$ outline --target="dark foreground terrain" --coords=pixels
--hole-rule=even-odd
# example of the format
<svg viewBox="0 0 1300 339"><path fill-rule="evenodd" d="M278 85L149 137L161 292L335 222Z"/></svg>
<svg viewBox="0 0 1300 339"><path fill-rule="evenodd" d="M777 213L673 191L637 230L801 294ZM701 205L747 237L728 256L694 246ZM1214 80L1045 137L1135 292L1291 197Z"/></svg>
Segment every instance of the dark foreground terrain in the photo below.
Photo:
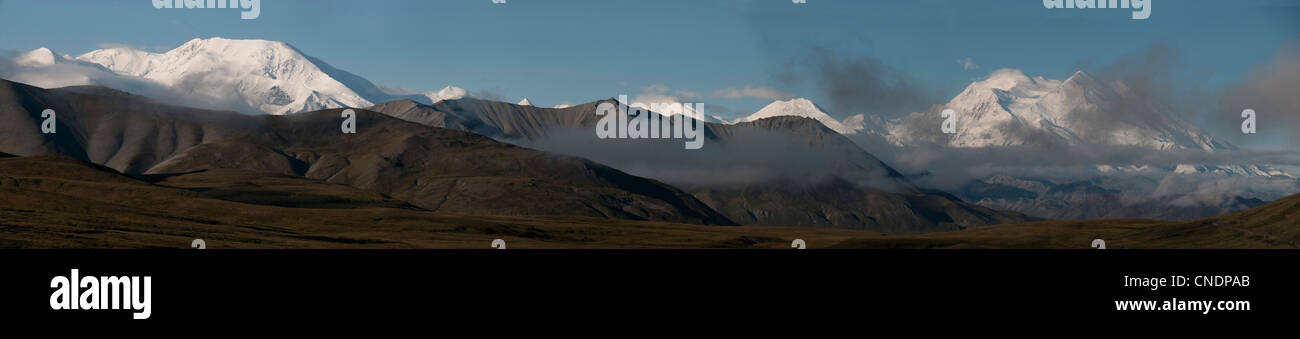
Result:
<svg viewBox="0 0 1300 339"><path fill-rule="evenodd" d="M0 248L186 248L199 237L211 248L487 248L493 239L505 239L511 249L544 248L789 248L793 239L804 239L810 248L1088 248L1093 239L1105 239L1108 248L1296 248L1300 235L1300 195L1288 197L1251 210L1211 218L1181 222L1142 220L1054 221L998 225L959 231L913 235L889 235L862 231L814 228L757 226L721 226L579 217L525 217L475 216L435 212L373 192L298 176L233 169L196 171L179 174L128 176L109 168L65 157L7 157L0 159Z"/></svg>

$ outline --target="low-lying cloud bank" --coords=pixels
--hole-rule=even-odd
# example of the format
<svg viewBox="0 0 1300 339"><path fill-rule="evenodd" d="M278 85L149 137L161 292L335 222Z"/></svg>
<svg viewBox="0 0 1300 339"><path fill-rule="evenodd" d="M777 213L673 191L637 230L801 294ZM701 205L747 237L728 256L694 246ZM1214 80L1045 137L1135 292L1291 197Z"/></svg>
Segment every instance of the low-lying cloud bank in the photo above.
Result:
<svg viewBox="0 0 1300 339"><path fill-rule="evenodd" d="M76 86L100 86L119 90L142 96L168 104L206 109L242 112L259 112L241 100L216 93L178 91L165 85L146 79L118 74L99 65L66 58L56 55L54 64L19 63L14 60L22 54L14 51L0 51L0 78L48 89ZM189 78L199 81L209 77L229 76L217 69L205 74L196 75Z"/></svg>
<svg viewBox="0 0 1300 339"><path fill-rule="evenodd" d="M895 147L874 136L854 136L854 140L870 152L912 177L919 185L950 191L958 191L972 180L980 180L999 175L1047 180L1059 183L1084 181L1103 176L1121 177L1128 176L1192 183L1180 185L1170 185L1159 190L1128 192L1134 194L1158 197L1194 192L1205 201L1217 201L1233 195L1270 200L1300 192L1300 181L1278 177L1273 178L1251 174L1229 175L1221 171L1250 171L1259 166L1266 170L1272 168L1300 167L1300 153L1293 150L1235 150L1210 152L1201 150L1169 150L1159 151L1141 147L1106 145L1083 145L1052 147L1030 146L999 146L975 148L958 148L933 145L925 146ZM1175 173L1180 165L1185 167L1210 166L1208 173ZM1119 187L1131 190L1138 187ZM1217 195L1209 191L1218 189Z"/></svg>
<svg viewBox="0 0 1300 339"><path fill-rule="evenodd" d="M725 189L767 184L800 182L813 183L833 177L852 183L861 188L894 191L905 188L885 169L874 165L879 161L862 152L835 146L821 147L794 133L749 127L730 127L726 138L708 138L701 150L682 150L680 139L597 139L591 129L555 129L548 131L547 137L536 140L506 140L519 145L556 153L578 156L617 168L631 174L655 179L688 190L698 188ZM846 139L843 146L854 147Z"/></svg>

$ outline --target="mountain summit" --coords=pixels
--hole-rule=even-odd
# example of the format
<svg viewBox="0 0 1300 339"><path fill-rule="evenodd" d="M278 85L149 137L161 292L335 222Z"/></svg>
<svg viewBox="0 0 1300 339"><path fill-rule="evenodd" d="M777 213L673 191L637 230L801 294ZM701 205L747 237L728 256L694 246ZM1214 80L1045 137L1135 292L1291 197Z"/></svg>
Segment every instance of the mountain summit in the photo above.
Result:
<svg viewBox="0 0 1300 339"><path fill-rule="evenodd" d="M1235 148L1208 136L1204 131L1181 119L1168 107L1148 100L1121 81L1103 82L1082 71L1076 72L1063 81L1027 76L1017 69L999 69L982 80L974 82L943 107L957 113L957 132L951 135L938 134L941 119L936 112L916 113L891 122L887 138L896 145L908 145L920 142L935 142L954 147L1008 146L1041 143L1056 143L1066 145L1086 144L1136 146L1160 150L1187 149L1211 151Z"/></svg>
<svg viewBox="0 0 1300 339"><path fill-rule="evenodd" d="M341 75L337 69L305 55L287 43L262 40L236 40L214 38L192 40L177 48L161 54L123 48L96 50L77 57L78 60L99 64L117 73L149 79L183 92L198 93L234 93L242 103L255 110L273 114L285 114L331 108L369 106L371 101L359 93L374 85L367 82L358 81L359 77L331 76ZM351 86L343 82L353 80ZM353 86L361 87L354 91Z"/></svg>
<svg viewBox="0 0 1300 339"><path fill-rule="evenodd" d="M287 43L275 41L212 38L192 40L165 53L154 53L126 47L95 50L69 60L90 65L135 82L155 83L174 96L182 96L179 101L190 103L207 103L204 107L235 110L247 113L265 113L278 115L342 107L366 107L378 102L406 99L429 103L442 99L465 97L464 90L450 86L442 91L423 94L391 94L365 78L336 68L299 50ZM38 50L21 56L17 63L25 66L38 65L53 58L48 50ZM125 88L122 81L82 81L60 85L100 85L134 92L138 88ZM97 74L88 78L107 78ZM48 86L57 84L43 83Z"/></svg>
<svg viewBox="0 0 1300 339"><path fill-rule="evenodd" d="M851 117L842 122L833 118L812 101L804 98L795 98L788 100L778 100L766 106L757 112L746 117L735 121L735 123L756 121L767 118L782 116L791 116L808 118L816 120L832 130L845 135L854 134L863 128L861 115Z"/></svg>

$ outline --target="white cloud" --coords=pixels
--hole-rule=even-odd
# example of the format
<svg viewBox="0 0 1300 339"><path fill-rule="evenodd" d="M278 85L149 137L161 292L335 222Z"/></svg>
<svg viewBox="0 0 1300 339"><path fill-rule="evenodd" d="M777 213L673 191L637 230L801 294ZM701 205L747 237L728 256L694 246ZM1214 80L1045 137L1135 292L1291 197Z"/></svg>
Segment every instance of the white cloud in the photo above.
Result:
<svg viewBox="0 0 1300 339"><path fill-rule="evenodd" d="M717 90L713 93L713 97L732 99L737 99L749 97L771 100L787 100L795 97L795 95L768 87L758 87L746 86L740 89L734 88L726 88Z"/></svg>
<svg viewBox="0 0 1300 339"><path fill-rule="evenodd" d="M671 95L655 93L642 93L630 98L631 104L642 104L649 105L655 103L682 103L684 100L680 97ZM638 107L642 105L634 105Z"/></svg>
<svg viewBox="0 0 1300 339"><path fill-rule="evenodd" d="M376 83L375 86L382 91L387 94L394 95L403 95L424 94L422 93L405 87L393 85L388 85Z"/></svg>
<svg viewBox="0 0 1300 339"><path fill-rule="evenodd" d="M963 69L968 70L978 69L979 65L974 62L972 58L967 57L967 58L955 60L957 64L962 66Z"/></svg>
<svg viewBox="0 0 1300 339"><path fill-rule="evenodd" d="M669 91L668 87L664 85L660 84L654 84L656 85L651 85L644 88L643 87L643 91L650 92L664 93Z"/></svg>
<svg viewBox="0 0 1300 339"><path fill-rule="evenodd" d="M628 105L645 109L651 109L652 105L662 104L667 105L680 104L689 116L699 116L689 107L687 100L700 97L698 93L689 90L673 89L661 84L655 84L643 88L643 92L634 96L632 96ZM666 115L674 115L679 112L655 112Z"/></svg>
<svg viewBox="0 0 1300 339"><path fill-rule="evenodd" d="M699 119L708 120L703 114L697 113L692 104L686 100L679 96L661 93L648 92L644 92L632 97L627 104L632 107L636 107L649 110L653 110L655 105L662 105L659 107L672 107L670 110L659 109L654 112L669 116L678 114L682 114ZM680 107L681 112L672 111ZM649 90L656 86L646 87Z"/></svg>
<svg viewBox="0 0 1300 339"><path fill-rule="evenodd" d="M643 88L643 92L649 94L670 95L677 97L688 99L696 99L703 96L698 92L682 89L673 89L661 84L655 84Z"/></svg>
<svg viewBox="0 0 1300 339"><path fill-rule="evenodd" d="M200 108L244 112L259 112L240 100L191 91L177 91L163 84L147 79L115 73L99 65L63 57L55 57L52 63L23 63L17 60L28 53L10 53L0 53L0 78L48 89L75 86L85 86L89 85L106 87L148 97L166 103Z"/></svg>
<svg viewBox="0 0 1300 339"><path fill-rule="evenodd" d="M471 95L464 89L453 86L447 86L438 91L425 93L426 96L430 98L431 101L435 103L444 100L453 100L462 99L468 97L478 97L475 95Z"/></svg>

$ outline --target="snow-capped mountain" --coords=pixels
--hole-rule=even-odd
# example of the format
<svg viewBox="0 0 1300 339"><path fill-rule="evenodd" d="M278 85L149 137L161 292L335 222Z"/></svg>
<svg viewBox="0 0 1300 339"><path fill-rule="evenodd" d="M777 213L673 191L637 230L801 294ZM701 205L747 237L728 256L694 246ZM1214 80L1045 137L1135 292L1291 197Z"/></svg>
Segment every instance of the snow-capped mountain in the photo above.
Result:
<svg viewBox="0 0 1300 339"><path fill-rule="evenodd" d="M212 38L192 40L173 50L163 53L153 53L125 47L95 50L74 58L43 48L20 54L11 59L13 67L0 70L0 76L10 79L46 88L86 85L98 85L149 96L163 101L214 109L226 109L252 113L284 114L339 107L367 107L375 103L403 99L429 103L447 99L458 99L470 96L466 90L451 86L436 92L422 93L390 93L364 78L336 68L320 60L307 55L287 43L262 40L239 40Z"/></svg>
<svg viewBox="0 0 1300 339"><path fill-rule="evenodd" d="M1000 69L981 80L972 83L943 107L956 112L956 133L949 135L940 133L944 118L936 111L915 113L886 123L883 131L877 132L895 146L911 146L928 143L960 148L1050 144L1072 146L1087 145L1127 146L1161 150L1195 150L1211 152L1237 149L1232 144L1217 140L1201 129L1182 119L1161 103L1145 98L1120 81L1103 82L1082 71L1078 71L1064 81L1028 76L1016 69ZM1264 166L1223 164L1219 165L1183 165L1164 169L1180 174L1197 173L1231 175L1290 176L1284 172ZM1131 166L1098 165L1097 169L1104 173L1141 171Z"/></svg>
<svg viewBox="0 0 1300 339"><path fill-rule="evenodd" d="M726 123L726 121L716 116L711 116L704 113L696 111L696 106L690 103L674 102L670 102L648 103L629 100L630 102L622 102L630 107L648 110L664 116L674 116L679 114L702 121L712 123Z"/></svg>
<svg viewBox="0 0 1300 339"><path fill-rule="evenodd" d="M827 127L841 134L849 135L856 133L863 128L864 117L860 114L847 118L842 122L832 117L810 100L801 98L786 100L778 100L766 106L757 112L746 117L733 121L732 123L755 121L766 118L781 116L794 116L810 118L818 121Z"/></svg>
<svg viewBox="0 0 1300 339"><path fill-rule="evenodd" d="M530 102L528 98L525 98L523 99L517 103L517 105L524 106L533 106L531 102Z"/></svg>
<svg viewBox="0 0 1300 339"><path fill-rule="evenodd" d="M453 100L462 99L470 96L468 92L461 88L453 86L448 86L438 91L425 93L424 96L428 97L431 103L435 103L444 100Z"/></svg>
<svg viewBox="0 0 1300 339"><path fill-rule="evenodd" d="M233 93L249 107L269 114L286 114L330 108L370 106L373 102L358 92L382 93L374 85L355 75L347 74L308 56L286 43L261 40L234 40L213 38L204 40L194 39L177 48L165 53L153 53L126 48L117 48L96 50L77 57L81 61L96 63L117 73L152 80L181 92L219 96Z"/></svg>
<svg viewBox="0 0 1300 339"><path fill-rule="evenodd" d="M1027 76L1019 70L1001 68L982 80L974 82L943 107L956 111L956 134L938 135L943 118L936 112L916 113L890 123L888 140L897 145L906 145L918 142L936 142L955 147L974 147L1020 145L1045 142L1057 142L1069 145L1090 144L1136 146L1160 150L1179 149L1213 150L1234 149L1231 145L1215 140L1200 129L1174 115L1169 108L1142 98L1122 82L1101 82L1081 70L1063 81Z"/></svg>
<svg viewBox="0 0 1300 339"><path fill-rule="evenodd" d="M1119 81L1103 81L1080 71L1063 80L1027 76L1019 70L1002 69L970 84L944 106L885 122L872 119L865 121L861 140L874 140L877 135L897 148L896 154L909 154L910 149L930 150L939 145L956 154L985 153L994 156L1024 156L1025 163L969 172L979 175L949 190L965 200L987 207L1009 210L1052 219L1133 218L1183 219L1215 215L1250 208L1255 199L1270 200L1295 192L1298 183L1293 175L1265 165L1238 163L1215 164L1192 156L1161 157L1165 154L1195 155L1236 150L1233 145L1219 141L1180 117L1172 109ZM985 165L969 159L950 162L938 159L920 166L945 173L924 175L936 184L944 184L953 174ZM1099 163L1055 161L1032 150L1070 154L1076 152ZM942 109L950 109L956 112L955 133L944 134ZM1126 153L1131 149L1152 157L1137 163ZM1041 171L1048 166L1060 166L1063 170ZM1208 156L1202 159L1232 159L1226 156Z"/></svg>

